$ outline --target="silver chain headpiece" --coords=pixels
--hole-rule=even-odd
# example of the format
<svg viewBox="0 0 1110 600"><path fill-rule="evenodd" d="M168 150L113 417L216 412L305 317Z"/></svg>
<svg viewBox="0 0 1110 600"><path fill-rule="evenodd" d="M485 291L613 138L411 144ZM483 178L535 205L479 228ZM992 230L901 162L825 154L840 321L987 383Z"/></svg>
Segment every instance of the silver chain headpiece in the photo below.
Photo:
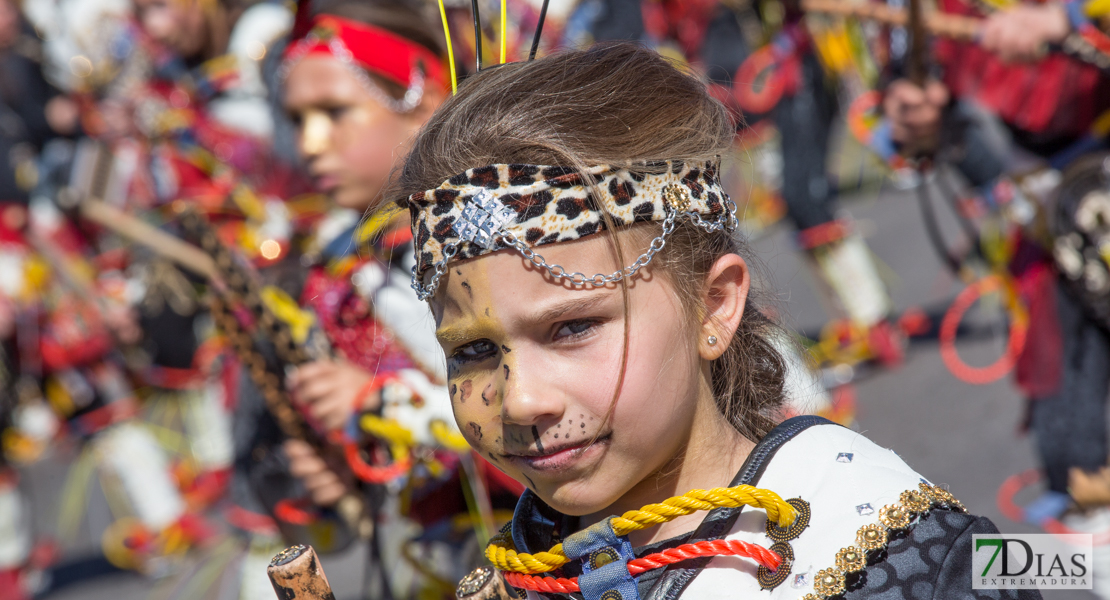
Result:
<svg viewBox="0 0 1110 600"><path fill-rule="evenodd" d="M601 287L632 277L663 249L680 218L688 219L705 232L734 231L737 225L736 206L721 187L717 177L718 161L693 167L674 162L644 165L662 170L658 173L643 173L626 168L594 167L581 174L568 168L527 165L494 165L471 170L452 178L434 190L416 194L403 201L412 212L416 257L412 286L421 300L429 300L436 292L451 262L511 247L557 281L569 281L572 285ZM597 232L604 228L604 210L617 226L660 220L663 230L631 265L612 273L588 276L580 272L569 272L560 264L550 264L533 247L545 244L575 240ZM595 203L593 190L599 190L602 197Z"/></svg>

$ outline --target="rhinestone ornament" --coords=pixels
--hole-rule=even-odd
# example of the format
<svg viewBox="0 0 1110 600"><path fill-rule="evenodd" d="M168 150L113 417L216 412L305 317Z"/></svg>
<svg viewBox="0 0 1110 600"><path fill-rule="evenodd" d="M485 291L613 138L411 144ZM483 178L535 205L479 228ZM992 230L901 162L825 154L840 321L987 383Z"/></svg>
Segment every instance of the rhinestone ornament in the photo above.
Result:
<svg viewBox="0 0 1110 600"><path fill-rule="evenodd" d="M885 546L887 539L887 534L885 528L881 525L873 523L860 529L857 534L857 546L867 551L871 551L876 550Z"/></svg>
<svg viewBox="0 0 1110 600"><path fill-rule="evenodd" d="M515 212L507 207L487 190L481 190L474 195L472 202L466 205L459 220L453 224L453 228L462 240L476 244L486 249L490 249L497 243L497 239L503 228L515 219Z"/></svg>
<svg viewBox="0 0 1110 600"><path fill-rule="evenodd" d="M843 593L845 590L845 575L843 571L838 568L834 567L818 571L814 583L814 589L817 594L827 597Z"/></svg>
<svg viewBox="0 0 1110 600"><path fill-rule="evenodd" d="M489 582L493 575L494 569L488 566L482 566L471 572L459 582L456 592L457 598L464 598L476 594Z"/></svg>
<svg viewBox="0 0 1110 600"><path fill-rule="evenodd" d="M685 186L679 184L671 183L663 187L662 193L665 201L671 208L677 212L685 212L689 210L691 205L690 194L690 190Z"/></svg>
<svg viewBox="0 0 1110 600"><path fill-rule="evenodd" d="M866 565L866 554L854 546L850 546L839 551L836 556L836 567L846 572L851 572L863 569Z"/></svg>
<svg viewBox="0 0 1110 600"><path fill-rule="evenodd" d="M898 504L883 506L879 513L879 519L888 529L904 529L910 525L912 517L908 511Z"/></svg>
<svg viewBox="0 0 1110 600"><path fill-rule="evenodd" d="M913 513L921 513L927 511L930 506L930 501L925 495L918 491L910 490L906 490L900 496L900 502L906 509Z"/></svg>

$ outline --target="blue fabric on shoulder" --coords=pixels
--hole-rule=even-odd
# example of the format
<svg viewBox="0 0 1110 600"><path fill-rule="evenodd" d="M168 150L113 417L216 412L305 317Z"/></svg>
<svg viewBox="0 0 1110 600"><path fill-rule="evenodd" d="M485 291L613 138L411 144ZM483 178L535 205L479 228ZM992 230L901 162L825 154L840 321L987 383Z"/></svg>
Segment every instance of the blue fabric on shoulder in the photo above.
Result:
<svg viewBox="0 0 1110 600"><path fill-rule="evenodd" d="M639 600L636 581L629 572L627 563L635 558L632 547L626 536L617 536L613 530L611 517L570 536L563 541L563 549L567 557L572 560L581 559L582 573L577 579L584 600Z"/></svg>

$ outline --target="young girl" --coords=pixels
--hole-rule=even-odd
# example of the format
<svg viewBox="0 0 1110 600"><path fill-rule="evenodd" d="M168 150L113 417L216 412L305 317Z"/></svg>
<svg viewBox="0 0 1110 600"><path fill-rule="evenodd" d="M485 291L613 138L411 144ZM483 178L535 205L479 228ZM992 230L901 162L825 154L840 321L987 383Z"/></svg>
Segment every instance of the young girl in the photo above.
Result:
<svg viewBox="0 0 1110 600"><path fill-rule="evenodd" d="M383 482L399 493L402 515L424 526L420 541L426 549L446 540L456 546L430 570L446 581L455 581L481 559L476 543L469 558L457 545L467 540L459 513L480 512L463 497L483 498L482 461L473 461L452 419L443 361L434 334L435 325L410 285L413 250L406 213L393 207L363 221L363 213L381 207L385 183L417 133L448 93L448 66L435 27L418 2L399 0L316 2L317 11L308 20L299 17L299 34L285 52L283 101L299 131L299 151L319 190L327 194L338 210L318 228L316 241L306 257L311 266L301 299L314 312L340 357L300 366L288 382L297 399L328 429L341 431L365 411L399 422L418 446L419 466ZM300 478L317 505L332 506L350 489L350 483L331 469L305 444L290 439L284 446L291 472ZM510 509L517 496L491 480L485 490L508 497L500 503ZM389 559L399 550L392 544L383 550Z"/></svg>
<svg viewBox="0 0 1110 600"><path fill-rule="evenodd" d="M736 126L702 84L655 53L635 45L619 43L486 70L466 81L422 130L398 177L396 195L411 213L417 263L412 284L431 304L446 362L455 418L473 448L527 487L509 524L487 549L487 556L513 586L529 590L529 597L579 594L586 599L761 597L781 598L1038 597L1038 593L971 590L971 534L997 531L987 519L970 515L948 492L931 484L892 453L850 430L813 416L779 422L785 364L771 340L782 332L763 315L754 297L746 245L735 235L735 205L719 187L717 158L731 145ZM477 582L469 579L459 590L464 597Z"/></svg>
<svg viewBox="0 0 1110 600"><path fill-rule="evenodd" d="M439 363L427 320L408 285L408 271L395 263L411 253L407 228L395 215L376 218L360 227L362 213L380 204L381 192L396 159L446 95L447 75L435 31L418 9L402 1L370 3L344 1L327 4L301 26L305 31L289 45L282 69L284 104L299 132L299 152L317 186L339 209L320 225L309 256L311 267L302 295L303 303L313 309L341 358L314 362L298 369L288 381L297 396L327 429L342 430L357 410L377 410L380 405L375 378L389 376L403 370L436 369ZM292 440L285 445L294 475L302 477L317 503L330 506L346 491L338 475L327 470L306 445ZM445 389L442 398L427 398L430 407L446 406ZM423 439L429 438L426 425L413 433Z"/></svg>

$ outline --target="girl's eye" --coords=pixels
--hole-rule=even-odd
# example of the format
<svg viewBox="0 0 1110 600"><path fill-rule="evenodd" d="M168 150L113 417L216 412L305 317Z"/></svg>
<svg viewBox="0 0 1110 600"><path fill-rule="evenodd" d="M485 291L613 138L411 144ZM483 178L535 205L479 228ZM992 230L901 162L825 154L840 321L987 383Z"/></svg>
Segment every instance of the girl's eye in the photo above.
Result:
<svg viewBox="0 0 1110 600"><path fill-rule="evenodd" d="M498 350L497 346L488 340L480 340L459 347L455 349L451 356L452 359L463 362L473 362L487 359L495 354Z"/></svg>
<svg viewBox="0 0 1110 600"><path fill-rule="evenodd" d="M333 123L339 121L348 111L352 107L346 106L336 106L338 107L333 107L326 110L326 113Z"/></svg>
<svg viewBox="0 0 1110 600"><path fill-rule="evenodd" d="M556 332L554 336L556 340L573 339L580 337L589 333L598 323L593 320L577 320L563 323Z"/></svg>

